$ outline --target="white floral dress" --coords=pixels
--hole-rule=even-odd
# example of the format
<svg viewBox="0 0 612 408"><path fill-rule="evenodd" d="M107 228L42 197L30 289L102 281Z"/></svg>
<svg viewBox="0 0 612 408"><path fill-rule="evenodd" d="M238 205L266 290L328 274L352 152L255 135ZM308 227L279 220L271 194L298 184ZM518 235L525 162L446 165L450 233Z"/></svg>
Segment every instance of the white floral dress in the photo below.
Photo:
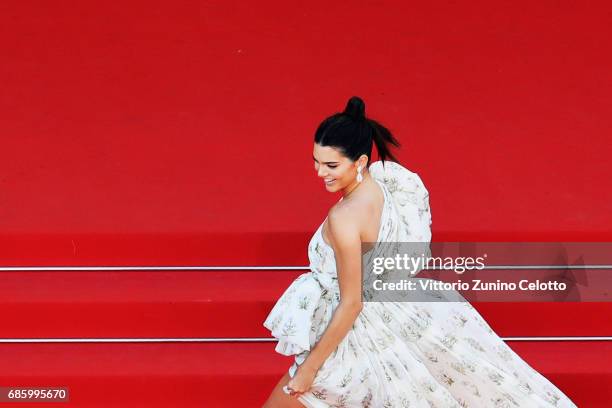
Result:
<svg viewBox="0 0 612 408"><path fill-rule="evenodd" d="M454 407L517 407L524 408L577 407L574 403L547 379L522 360L490 327L473 306L467 302L364 302L364 307L346 336L319 369L310 390L298 398L301 403L309 408L344 407L398 408L403 407L449 408ZM322 238L322 223L311 239L308 249L311 270L297 277L278 300L263 324L278 341L275 351L284 355L295 355L295 361L289 369L291 378L321 337L331 319L340 297L333 249ZM379 160L369 167L370 173L382 188L385 197L378 242L431 242L429 195L419 176L397 163L386 161L384 167Z"/></svg>

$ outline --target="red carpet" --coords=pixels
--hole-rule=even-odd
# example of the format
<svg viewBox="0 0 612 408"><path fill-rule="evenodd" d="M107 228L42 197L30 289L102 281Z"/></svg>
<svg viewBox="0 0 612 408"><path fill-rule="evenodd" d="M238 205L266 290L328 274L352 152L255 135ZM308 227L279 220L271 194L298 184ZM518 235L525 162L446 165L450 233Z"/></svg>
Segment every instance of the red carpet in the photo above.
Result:
<svg viewBox="0 0 612 408"><path fill-rule="evenodd" d="M307 266L307 241L338 197L326 193L310 162L314 129L324 117L342 109L349 96L360 95L366 102L366 114L385 123L404 146L398 155L404 165L421 176L431 195L433 241L612 241L609 137L612 132L612 31L610 2L400 2L241 2L130 0L119 2L33 1L0 5L0 142L0 266L189 266ZM0 338L267 337L261 324L272 303L299 271L206 272L0 272ZM138 343L24 344L0 343L0 385L65 385L71 388L71 407L258 407L290 363L273 352L274 343ZM610 341L532 342L511 342L514 349L583 407L609 407L612 359ZM501 336L612 336L612 314L608 303L482 304L475 305Z"/></svg>

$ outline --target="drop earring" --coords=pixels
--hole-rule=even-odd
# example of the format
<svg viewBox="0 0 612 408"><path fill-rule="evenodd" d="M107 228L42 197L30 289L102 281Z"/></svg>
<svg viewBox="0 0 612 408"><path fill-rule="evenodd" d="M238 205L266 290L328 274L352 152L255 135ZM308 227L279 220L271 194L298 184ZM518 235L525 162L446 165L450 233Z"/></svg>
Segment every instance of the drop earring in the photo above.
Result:
<svg viewBox="0 0 612 408"><path fill-rule="evenodd" d="M361 166L359 166L358 169L358 173L356 178L358 183L361 183L363 179L363 177L361 173Z"/></svg>

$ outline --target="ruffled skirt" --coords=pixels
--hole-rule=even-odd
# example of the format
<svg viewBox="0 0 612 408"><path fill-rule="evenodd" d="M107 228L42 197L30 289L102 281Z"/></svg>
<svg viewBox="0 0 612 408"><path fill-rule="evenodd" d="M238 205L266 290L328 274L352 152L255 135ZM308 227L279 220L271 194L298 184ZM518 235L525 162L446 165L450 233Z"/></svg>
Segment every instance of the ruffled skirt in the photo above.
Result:
<svg viewBox="0 0 612 408"><path fill-rule="evenodd" d="M334 407L445 407L577 407L574 403L549 381L525 362L496 334L469 302L365 302L362 310L348 333L318 371L310 390L298 398L307 407L315 408ZM285 355L295 355L295 361L289 369L291 378L323 334L328 325L339 302L338 290L332 277L308 271L296 278L277 302L263 324L278 341L276 351Z"/></svg>

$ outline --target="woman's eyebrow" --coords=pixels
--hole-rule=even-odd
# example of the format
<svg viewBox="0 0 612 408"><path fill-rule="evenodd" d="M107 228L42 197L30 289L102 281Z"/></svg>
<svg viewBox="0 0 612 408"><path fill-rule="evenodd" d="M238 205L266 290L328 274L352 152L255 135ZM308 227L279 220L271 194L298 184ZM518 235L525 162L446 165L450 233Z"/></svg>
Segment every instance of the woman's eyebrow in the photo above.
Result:
<svg viewBox="0 0 612 408"><path fill-rule="evenodd" d="M325 164L338 164L339 162L332 161L330 162L322 162ZM317 161L315 157L313 155L313 160Z"/></svg>

